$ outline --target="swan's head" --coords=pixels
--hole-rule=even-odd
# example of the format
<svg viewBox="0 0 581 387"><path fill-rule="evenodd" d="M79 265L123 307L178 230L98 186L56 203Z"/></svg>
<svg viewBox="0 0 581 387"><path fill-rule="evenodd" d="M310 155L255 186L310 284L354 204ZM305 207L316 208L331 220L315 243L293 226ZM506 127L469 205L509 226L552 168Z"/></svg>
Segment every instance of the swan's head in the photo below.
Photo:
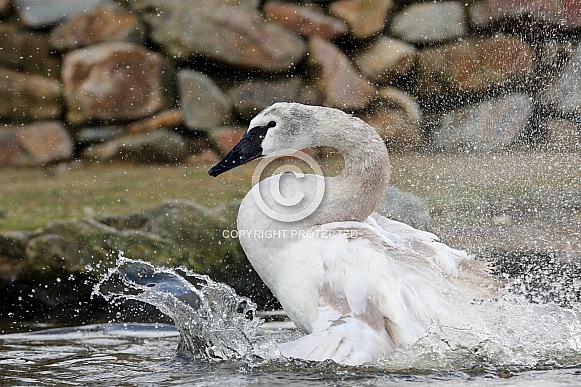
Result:
<svg viewBox="0 0 581 387"><path fill-rule="evenodd" d="M302 105L297 103L276 103L267 108L253 118L246 133L228 154L219 162L208 171L211 176L216 176L229 170L258 158L266 156L283 156L314 145L319 145L316 141L315 134L312 130L315 126L314 121L316 116L315 111L318 107Z"/></svg>

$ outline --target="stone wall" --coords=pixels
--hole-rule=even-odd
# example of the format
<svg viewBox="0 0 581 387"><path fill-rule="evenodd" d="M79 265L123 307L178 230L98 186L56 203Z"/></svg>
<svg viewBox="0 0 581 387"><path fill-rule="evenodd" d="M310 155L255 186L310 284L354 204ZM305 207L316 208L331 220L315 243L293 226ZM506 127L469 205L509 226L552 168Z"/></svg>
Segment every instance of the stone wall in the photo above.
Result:
<svg viewBox="0 0 581 387"><path fill-rule="evenodd" d="M250 118L272 102L287 101L326 105L350 111L375 126L391 149L434 149L442 151L492 151L525 143L567 151L581 148L581 34L581 2L570 0L488 0L417 2L413 0L341 0L329 1L191 0L1 0L0 9L0 166L45 164L76 158L98 160L131 159L143 162L171 163L184 161L193 152L210 149L216 153L227 151L241 134Z"/></svg>

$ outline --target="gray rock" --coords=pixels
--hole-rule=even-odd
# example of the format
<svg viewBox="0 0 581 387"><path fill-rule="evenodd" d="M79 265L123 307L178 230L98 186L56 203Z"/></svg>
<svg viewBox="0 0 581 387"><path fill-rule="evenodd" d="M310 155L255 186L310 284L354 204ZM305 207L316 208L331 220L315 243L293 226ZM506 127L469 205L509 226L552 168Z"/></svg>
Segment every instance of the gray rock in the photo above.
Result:
<svg viewBox="0 0 581 387"><path fill-rule="evenodd" d="M127 160L140 163L155 164L167 164L178 163L184 160L189 154L189 148L185 140L180 134L164 129L160 129L153 132L149 133L120 137L105 143L92 146L84 150L83 157L88 159L101 161L102 162L114 160Z"/></svg>
<svg viewBox="0 0 581 387"><path fill-rule="evenodd" d="M151 28L151 38L165 50L170 57L178 59L186 59L195 55L200 55L235 66L269 72L286 71L302 59L306 53L306 45L300 35L273 22L266 22L258 9L259 0L197 0L194 7L192 2L185 0L138 0L127 3L132 10L139 11Z"/></svg>
<svg viewBox="0 0 581 387"><path fill-rule="evenodd" d="M199 72L188 70L182 70L177 73L180 107L185 125L192 129L209 129L213 127L224 125L226 121L230 118L231 110L231 104L228 98L211 78L204 74Z"/></svg>
<svg viewBox="0 0 581 387"><path fill-rule="evenodd" d="M297 102L310 105L320 104L321 98L316 88L308 84L299 77L293 77L291 78L283 78L270 81L264 80L253 80L245 82L228 90L228 94L235 107L236 111L246 119L250 120L261 111L275 102Z"/></svg>
<svg viewBox="0 0 581 387"><path fill-rule="evenodd" d="M390 219L404 223L418 229L425 230L429 229L430 221L430 214L428 209L424 202L418 197L410 193L406 192L394 187L389 187L383 200L377 209L376 212Z"/></svg>
<svg viewBox="0 0 581 387"><path fill-rule="evenodd" d="M459 150L478 151L494 151L505 147L513 143L524 130L532 111L531 100L526 94L515 93L498 99L486 101L473 106L463 107L446 114L442 117L440 125L432 134L433 145L437 148L455 151Z"/></svg>
<svg viewBox="0 0 581 387"><path fill-rule="evenodd" d="M414 43L427 43L448 40L464 36L467 32L467 28L462 3L450 1L441 1L437 2L416 3L408 6L398 13L394 15L391 25L391 34L406 41Z"/></svg>
<svg viewBox="0 0 581 387"><path fill-rule="evenodd" d="M91 11L98 6L109 2L111 0L44 0L40 1L36 0L13 0L15 8L23 23L30 27L43 27L52 25L64 19L72 17L82 13Z"/></svg>
<svg viewBox="0 0 581 387"><path fill-rule="evenodd" d="M0 79L2 83L2 87L0 87L0 118L6 118L15 120L30 119L49 119L61 117L62 111L62 88L60 82L57 80L37 75L29 75L0 68Z"/></svg>
<svg viewBox="0 0 581 387"><path fill-rule="evenodd" d="M573 53L571 58L558 79L548 87L541 97L542 101L555 107L565 113L581 114L581 45L578 45Z"/></svg>
<svg viewBox="0 0 581 387"><path fill-rule="evenodd" d="M114 139L121 136L127 132L127 127L120 125L116 125L114 126L84 127L79 129L74 132L74 137L76 142L83 145L87 145L99 143L103 143Z"/></svg>

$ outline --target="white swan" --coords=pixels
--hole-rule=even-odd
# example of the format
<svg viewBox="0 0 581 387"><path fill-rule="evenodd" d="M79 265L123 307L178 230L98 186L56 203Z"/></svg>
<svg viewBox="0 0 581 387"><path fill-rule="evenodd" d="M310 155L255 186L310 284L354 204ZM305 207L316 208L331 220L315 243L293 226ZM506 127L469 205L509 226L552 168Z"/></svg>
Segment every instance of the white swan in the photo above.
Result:
<svg viewBox="0 0 581 387"><path fill-rule="evenodd" d="M490 297L496 286L495 282L486 272L486 265L442 243L432 234L380 216L372 212L380 203L387 188L390 169L386 147L374 129L359 119L335 109L291 103L276 103L258 114L251 122L248 130L240 141L208 174L215 176L258 157L286 154L312 146L332 146L344 156L345 166L342 172L333 178L311 174L300 177L288 173L270 177L255 185L242 201L238 216L238 230L242 246L254 268L278 299L291 319L306 335L294 341L278 345L283 356L314 360L332 359L337 362L352 365L373 362L401 347L411 345L425 335L433 324L467 328L479 326L478 316L471 308L472 300ZM301 219L288 220L308 207L324 183L324 191L321 202L311 214ZM281 200L304 199L292 206ZM263 211L265 204L269 209L268 215Z"/></svg>

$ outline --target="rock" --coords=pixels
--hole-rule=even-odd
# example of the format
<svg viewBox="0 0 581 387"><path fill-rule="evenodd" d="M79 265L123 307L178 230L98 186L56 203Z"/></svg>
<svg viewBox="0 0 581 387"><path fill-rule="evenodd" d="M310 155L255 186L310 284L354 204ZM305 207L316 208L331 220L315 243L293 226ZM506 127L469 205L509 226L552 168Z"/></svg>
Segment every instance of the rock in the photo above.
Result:
<svg viewBox="0 0 581 387"><path fill-rule="evenodd" d="M348 28L346 24L342 21L330 16L324 15L320 7L304 6L272 0L264 4L263 8L263 12L266 19L273 21L304 36L309 37L315 35L319 35L327 39L331 40L347 34Z"/></svg>
<svg viewBox="0 0 581 387"><path fill-rule="evenodd" d="M541 94L540 99L543 103L551 105L555 108L565 113L581 115L581 78L579 74L581 71L581 45L578 45L573 53L571 58L558 78L553 81Z"/></svg>
<svg viewBox="0 0 581 387"><path fill-rule="evenodd" d="M142 118L174 105L173 68L166 58L141 46L129 43L115 42L117 43L103 43L67 53L64 58L62 76L68 108L67 120L74 124L84 123L92 119L107 120L126 120Z"/></svg>
<svg viewBox="0 0 581 387"><path fill-rule="evenodd" d="M162 127L175 128L181 124L182 120L182 112L177 109L172 109L170 110L163 111L155 115L133 123L129 124L128 129L128 134L132 135L152 132Z"/></svg>
<svg viewBox="0 0 581 387"><path fill-rule="evenodd" d="M75 140L78 144L84 145L88 145L107 142L123 135L127 133L127 127L122 125L107 125L109 126L89 127L83 127L78 129L74 132L74 136Z"/></svg>
<svg viewBox="0 0 581 387"><path fill-rule="evenodd" d="M340 51L338 47L318 36L310 37L309 44L309 58L308 62L312 70L314 82L316 86L321 92L323 96L323 104L330 107L345 109L363 109L368 105L375 92L374 87L360 74L357 71L344 53Z"/></svg>
<svg viewBox="0 0 581 387"><path fill-rule="evenodd" d="M0 16L2 16L6 15L9 11L12 0L0 0Z"/></svg>
<svg viewBox="0 0 581 387"><path fill-rule="evenodd" d="M21 126L12 126L4 127L0 132L0 166L15 165L42 165L48 163L69 159L73 156L74 146L71 136L60 121L39 121L32 124Z"/></svg>
<svg viewBox="0 0 581 387"><path fill-rule="evenodd" d="M385 26L387 16L393 5L392 0L338 0L330 4L329 8L332 14L344 20L348 25L351 31L351 35L357 38L365 38L373 35L381 31Z"/></svg>
<svg viewBox="0 0 581 387"><path fill-rule="evenodd" d="M248 120L252 119L258 113L275 102L297 102L310 105L316 105L320 104L321 100L319 93L315 87L308 84L299 77L293 77L289 78L282 78L274 80L261 80L257 79L245 82L228 90L228 94L235 107L236 111L244 118Z"/></svg>
<svg viewBox="0 0 581 387"><path fill-rule="evenodd" d="M423 144L424 138L421 128L422 116L420 108L418 104L412 96L398 89L389 87L379 90L378 94L380 98L379 105L373 112L360 117L366 122L375 128L382 138L390 148L403 150L407 150L417 148Z"/></svg>
<svg viewBox="0 0 581 387"><path fill-rule="evenodd" d="M502 34L491 37L470 39L437 47L432 47L420 50L418 58L416 82L414 86L416 93L422 96L431 97L436 94L445 95L452 93L483 92L496 87L507 87L513 84L526 85L535 77L536 61L534 53L530 45L519 38Z"/></svg>
<svg viewBox="0 0 581 387"><path fill-rule="evenodd" d="M244 134L245 130L239 127L220 127L214 129L208 133L210 141L212 142L213 148L217 150L222 156L229 152L239 141Z"/></svg>
<svg viewBox="0 0 581 387"><path fill-rule="evenodd" d="M116 161L122 161L126 160L140 163L151 164L172 164L179 163L185 159L189 153L188 145L184 139L180 134L164 129L160 129L153 132L117 138L105 143L91 146L83 151L83 157L89 159L101 162Z"/></svg>
<svg viewBox="0 0 581 387"><path fill-rule="evenodd" d="M577 151L581 150L581 127L576 123L563 119L549 119L543 126L546 133L546 148L550 150L568 152Z"/></svg>
<svg viewBox="0 0 581 387"><path fill-rule="evenodd" d="M367 47L356 52L354 56L354 60L361 72L373 81L382 84L387 84L400 77L408 74L414 65L417 57L417 51L414 46L402 41L385 36L381 36L376 39Z"/></svg>
<svg viewBox="0 0 581 387"><path fill-rule="evenodd" d="M196 55L200 55L235 66L269 72L287 71L304 57L306 49L304 41L298 34L283 27L276 23L265 21L259 11L258 0L196 0L196 6L192 6L190 2L178 0L136 0L128 3L132 10L139 11L151 28L151 37L154 42L162 46L169 56L178 59L186 59Z"/></svg>
<svg viewBox="0 0 581 387"><path fill-rule="evenodd" d="M421 230L428 230L430 221L430 213L425 203L418 197L412 194L391 186L389 186L382 202L377 209L376 212L390 219L401 222Z"/></svg>
<svg viewBox="0 0 581 387"><path fill-rule="evenodd" d="M494 23L501 22L508 18L514 19L522 21L524 17L529 17L533 20L551 24L561 28L572 29L581 27L581 4L577 1L528 0L513 1L505 0L485 0L474 2L469 9L469 14L472 22L478 27L486 27Z"/></svg>
<svg viewBox="0 0 581 387"><path fill-rule="evenodd" d="M217 126L223 125L230 118L231 110L231 104L228 98L211 78L204 74L199 72L188 70L182 70L178 72L178 83L180 107L185 125L192 129L208 129Z"/></svg>
<svg viewBox="0 0 581 387"><path fill-rule="evenodd" d="M0 118L16 120L29 119L34 119L38 120L56 118L60 117L62 113L62 88L59 81L49 78L37 75L29 75L0 68Z"/></svg>
<svg viewBox="0 0 581 387"><path fill-rule="evenodd" d="M89 298L92 287L107 270L114 267L119 256L135 259L143 259L155 265L170 267L182 266L197 272L210 275L214 280L225 282L234 287L238 293L248 295L263 305L273 297L262 284L259 278L249 265L236 238L228 238L226 231L235 229L235 221L238 203L233 203L222 208L210 209L193 202L182 200L173 200L150 209L129 214L89 219L54 222L36 232L0 234L0 258L2 274L0 280L2 288L9 282L22 284L27 282L57 284L57 277L65 282L72 277L82 277L89 286L80 287L81 291L68 290L67 296L72 304ZM58 292L63 290L56 286L49 289L32 291L29 296L42 305L54 305L62 303L63 297Z"/></svg>
<svg viewBox="0 0 581 387"><path fill-rule="evenodd" d="M86 46L98 43L118 41L137 43L144 43L146 36L145 27L137 15L115 4L107 4L96 8L88 12L80 14L74 17L50 31L50 43L53 48L63 51Z"/></svg>
<svg viewBox="0 0 581 387"><path fill-rule="evenodd" d="M392 35L412 43L430 43L449 40L467 35L467 28L462 3L451 1L440 1L436 2L417 3L406 6L403 10L393 16L390 31Z"/></svg>
<svg viewBox="0 0 581 387"><path fill-rule="evenodd" d="M460 108L446 114L442 117L440 126L431 134L434 146L445 150L494 151L511 145L525 129L532 111L531 100L526 94L515 93L498 99L482 102L476 105Z"/></svg>
<svg viewBox="0 0 581 387"><path fill-rule="evenodd" d="M58 59L50 55L50 49L47 37L43 34L21 30L17 25L8 23L0 23L0 54L0 65L20 70L27 74L35 74L58 77Z"/></svg>
<svg viewBox="0 0 581 387"><path fill-rule="evenodd" d="M45 0L41 1L35 0L13 0L15 8L22 22L29 27L44 27L52 25L64 19L70 18L79 14L89 12L100 5L108 2L111 0Z"/></svg>

